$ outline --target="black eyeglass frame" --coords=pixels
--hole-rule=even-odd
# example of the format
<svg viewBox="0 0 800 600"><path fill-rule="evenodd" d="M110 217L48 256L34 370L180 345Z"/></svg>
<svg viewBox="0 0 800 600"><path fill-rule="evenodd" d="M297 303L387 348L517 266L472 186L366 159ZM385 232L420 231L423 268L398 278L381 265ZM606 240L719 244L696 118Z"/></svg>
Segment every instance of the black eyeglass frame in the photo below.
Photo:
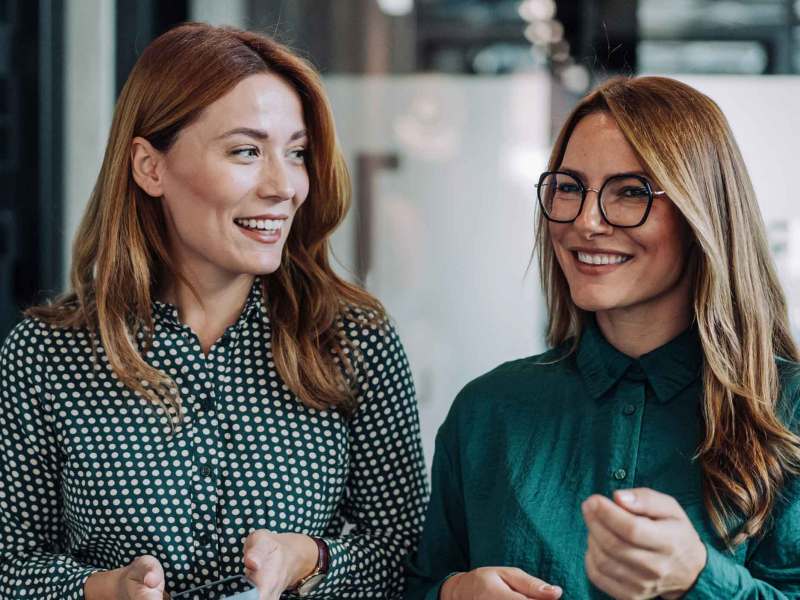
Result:
<svg viewBox="0 0 800 600"><path fill-rule="evenodd" d="M548 221L559 223L572 223L579 217L582 211L589 191L594 191L597 195L598 208L603 219L609 226L623 228L634 228L643 225L648 218L655 197L667 194L662 190L654 191L649 181L640 175L623 173L610 176L603 183L599 189L588 187L583 182L575 173L557 170L542 172L536 185L538 202L543 214ZM621 178L635 178L643 184L648 193L648 202L642 218L638 223L631 225L619 225L609 219L600 200L604 189L609 182ZM567 220L553 219L548 213L541 195L544 187L544 180L550 175L564 175L570 177L579 184L581 193L581 203L574 218Z"/></svg>

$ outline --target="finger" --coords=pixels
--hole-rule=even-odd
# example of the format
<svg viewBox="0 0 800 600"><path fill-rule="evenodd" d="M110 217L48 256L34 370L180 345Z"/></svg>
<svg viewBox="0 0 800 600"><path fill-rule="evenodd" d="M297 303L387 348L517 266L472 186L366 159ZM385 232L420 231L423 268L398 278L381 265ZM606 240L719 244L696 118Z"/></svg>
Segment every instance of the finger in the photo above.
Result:
<svg viewBox="0 0 800 600"><path fill-rule="evenodd" d="M513 590L522 594L528 598L532 598L538 600L553 600L561 597L562 591L560 587L552 585L538 578L532 576L520 569L514 568L498 569L498 573L503 581Z"/></svg>
<svg viewBox="0 0 800 600"><path fill-rule="evenodd" d="M636 488L625 490L620 490L614 493L614 500L618 505L635 514L653 519L679 518L686 515L681 506L672 496L647 488Z"/></svg>
<svg viewBox="0 0 800 600"><path fill-rule="evenodd" d="M599 519L589 519L586 524L589 531L589 539L596 544L602 550L604 554L612 557L643 576L651 577L657 574L650 566L660 563L661 555L657 552L632 545L618 536Z"/></svg>
<svg viewBox="0 0 800 600"><path fill-rule="evenodd" d="M588 551L592 552L596 558L595 563L602 572L609 576L618 578L631 583L636 583L650 582L658 578L659 574L656 566L660 564L662 557L655 553L630 546L620 549L609 549L603 545L593 533L588 536Z"/></svg>
<svg viewBox="0 0 800 600"><path fill-rule="evenodd" d="M600 521L603 525L626 543L649 550L659 550L663 545L659 533L659 529L653 521L646 517L634 515L603 496L593 495L583 502L582 507L583 516L588 528L594 521Z"/></svg>
<svg viewBox="0 0 800 600"><path fill-rule="evenodd" d="M588 578L595 586L613 598L635 598L639 597L629 588L629 584L623 580L609 575L605 573L598 563L598 553L586 551L585 560L585 570Z"/></svg>

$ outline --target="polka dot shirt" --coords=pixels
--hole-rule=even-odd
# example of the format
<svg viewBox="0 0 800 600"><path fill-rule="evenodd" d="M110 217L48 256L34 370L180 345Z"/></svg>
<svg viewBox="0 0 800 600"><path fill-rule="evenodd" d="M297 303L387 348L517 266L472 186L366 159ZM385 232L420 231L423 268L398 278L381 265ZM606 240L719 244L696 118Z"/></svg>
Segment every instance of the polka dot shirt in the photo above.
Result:
<svg viewBox="0 0 800 600"><path fill-rule="evenodd" d="M18 324L0 351L0 599L81 599L86 578L98 570L119 568L144 553L156 556L164 567L168 591L175 593L241 573L244 538L257 529L305 533L324 538L330 549L330 573L312 595L316 598L391 598L401 595L402 564L418 540L427 493L415 395L406 356L393 326L369 327L354 318L341 323L360 350L355 361L359 406L353 417L307 408L282 382L272 360L269 321L259 285L254 285L241 316L204 356L195 333L179 321L176 307L154 303L155 337L144 359L171 376L180 388L186 418L173 434L164 411L124 387L113 374L101 347L95 360L87 331L54 328L31 318Z"/></svg>

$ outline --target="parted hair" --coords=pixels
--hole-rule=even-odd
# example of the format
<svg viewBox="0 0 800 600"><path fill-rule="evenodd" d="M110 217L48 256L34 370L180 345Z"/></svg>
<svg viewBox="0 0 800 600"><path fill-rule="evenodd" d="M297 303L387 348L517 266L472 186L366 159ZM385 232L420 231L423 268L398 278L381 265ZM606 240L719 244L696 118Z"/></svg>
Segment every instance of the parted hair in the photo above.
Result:
<svg viewBox="0 0 800 600"><path fill-rule="evenodd" d="M765 229L750 178L728 122L718 106L708 97L686 84L662 76L610 79L585 97L568 116L555 142L548 168L555 171L561 164L569 140L579 120L592 113L605 112L614 119L657 188L665 191L689 226L693 236L693 315L704 354L702 413L705 433L695 456L702 469L704 503L718 534L731 548L765 531L773 508L788 477L797 474L800 466L800 440L790 427L781 392L780 375L776 357L797 363L799 353L790 333L786 301L769 252ZM538 214L536 248L549 315L547 342L553 346L579 340L587 315L571 301L568 285L554 254L545 217Z"/></svg>
<svg viewBox="0 0 800 600"><path fill-rule="evenodd" d="M179 421L182 414L179 393L172 379L143 360L137 337L142 333L146 345L153 337L152 301L167 279L185 278L169 255L164 212L158 199L150 198L134 181L131 164L132 139L140 135L159 150L167 153L182 129L197 119L201 112L248 76L266 72L282 77L300 97L308 136L307 163L310 185L307 199L295 217L278 271L262 279L272 332L272 349L276 370L290 389L308 406L322 409L333 407L352 412L355 394L349 376L356 347L344 332L344 318L361 318L382 322L385 317L381 303L360 288L339 278L329 263L329 238L350 207L351 187L348 171L337 143L332 112L317 72L310 64L273 39L257 33L190 22L170 30L148 44L132 70L119 96L102 165L74 242L70 278L71 290L51 303L29 309L26 314L57 326L88 328L104 352L114 373L125 385L160 405Z"/></svg>

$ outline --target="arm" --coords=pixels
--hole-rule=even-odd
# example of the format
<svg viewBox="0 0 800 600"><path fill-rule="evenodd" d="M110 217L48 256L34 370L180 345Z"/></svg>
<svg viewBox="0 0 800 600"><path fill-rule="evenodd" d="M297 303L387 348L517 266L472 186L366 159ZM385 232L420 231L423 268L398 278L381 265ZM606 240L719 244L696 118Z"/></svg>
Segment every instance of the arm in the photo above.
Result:
<svg viewBox="0 0 800 600"><path fill-rule="evenodd" d="M466 532L466 520L459 472L445 442L447 422L440 430L437 436L432 472L432 494L426 517L424 530L419 549L409 564L406 587L406 600L437 600L442 586L451 574L470 570L468 558L468 544Z"/></svg>
<svg viewBox="0 0 800 600"><path fill-rule="evenodd" d="M800 599L800 480L790 481L773 511L774 521L766 535L756 543L744 566L737 563L726 553L706 544L708 555L707 561L694 586L685 596L685 600L709 600L719 598L734 600Z"/></svg>
<svg viewBox="0 0 800 600"><path fill-rule="evenodd" d="M411 374L404 350L394 329L389 325L380 336L373 329L362 343L363 364L359 365L359 406L350 424L350 475L339 513L354 527L347 534L323 538L330 550L329 574L311 596L317 598L387 598L398 593L402 585L402 567L407 556L416 546L421 528L427 493L424 463L420 439L417 405Z"/></svg>
<svg viewBox="0 0 800 600"><path fill-rule="evenodd" d="M87 578L98 569L82 564L64 552L64 537L59 475L60 467L57 443L51 428L52 420L41 403L46 387L39 365L36 323L26 320L12 331L0 352L0 600L28 597L44 600L76 600L84 598L84 584Z"/></svg>

